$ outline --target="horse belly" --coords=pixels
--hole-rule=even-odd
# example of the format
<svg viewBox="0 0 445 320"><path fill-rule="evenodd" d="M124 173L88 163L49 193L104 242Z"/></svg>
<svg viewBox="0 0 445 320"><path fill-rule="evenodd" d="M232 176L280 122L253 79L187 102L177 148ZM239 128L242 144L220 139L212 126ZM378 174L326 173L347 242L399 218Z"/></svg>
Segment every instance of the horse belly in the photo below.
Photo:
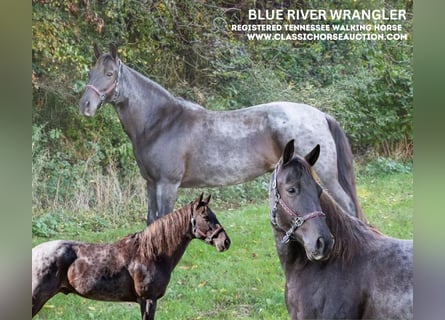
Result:
<svg viewBox="0 0 445 320"><path fill-rule="evenodd" d="M67 272L69 285L74 289L76 293L84 297L96 300L113 301L135 301L133 282L127 270L123 267L114 269L107 268L106 263L103 264L93 259L83 258L78 258L70 267Z"/></svg>
<svg viewBox="0 0 445 320"><path fill-rule="evenodd" d="M181 185L183 187L208 186L222 186L242 183L253 179L273 169L281 154L281 146L274 137L274 131L270 125L269 112L263 108L254 107L234 111L214 113L206 118L201 119L201 123L196 125L193 132L195 136L185 157L186 168Z"/></svg>
<svg viewBox="0 0 445 320"><path fill-rule="evenodd" d="M241 141L236 141L227 137L225 147L218 146L217 148L210 147L206 150L207 158L201 158L193 155L188 158L187 165L187 169L184 174L181 184L182 187L202 187L207 186L211 187L231 185L242 183L253 179L267 172L272 170L279 157L279 153L274 151L274 144L268 137L264 137L260 142L258 138L249 137ZM225 139L221 137L218 139Z"/></svg>
<svg viewBox="0 0 445 320"><path fill-rule="evenodd" d="M104 275L96 277L87 276L84 278L70 281L71 286L75 289L78 294L85 297L96 300L111 301L134 301L136 300L133 287L133 282L126 271L122 270L120 273L109 276Z"/></svg>

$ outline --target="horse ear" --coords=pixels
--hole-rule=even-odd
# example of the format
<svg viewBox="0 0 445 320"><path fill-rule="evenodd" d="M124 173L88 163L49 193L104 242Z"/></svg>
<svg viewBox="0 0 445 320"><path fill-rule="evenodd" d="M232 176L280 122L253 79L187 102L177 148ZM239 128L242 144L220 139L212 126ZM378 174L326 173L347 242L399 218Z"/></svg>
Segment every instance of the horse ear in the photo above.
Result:
<svg viewBox="0 0 445 320"><path fill-rule="evenodd" d="M312 151L311 151L305 156L305 160L312 166L315 164L319 156L320 152L320 146L321 145L317 144Z"/></svg>
<svg viewBox="0 0 445 320"><path fill-rule="evenodd" d="M93 47L94 53L97 59L98 57L99 59L99 57L102 53L101 49L98 47L96 43L94 43Z"/></svg>
<svg viewBox="0 0 445 320"><path fill-rule="evenodd" d="M207 205L209 203L211 198L211 194L209 194L209 195L204 201Z"/></svg>
<svg viewBox="0 0 445 320"><path fill-rule="evenodd" d="M117 55L117 48L115 44L113 43L111 43L110 46L110 52L114 60L115 59L116 61Z"/></svg>
<svg viewBox="0 0 445 320"><path fill-rule="evenodd" d="M203 199L203 193L201 193L198 199L196 199L195 203L198 208L201 204Z"/></svg>
<svg viewBox="0 0 445 320"><path fill-rule="evenodd" d="M283 165L285 164L292 159L294 152L294 139L291 139L286 145L283 152Z"/></svg>

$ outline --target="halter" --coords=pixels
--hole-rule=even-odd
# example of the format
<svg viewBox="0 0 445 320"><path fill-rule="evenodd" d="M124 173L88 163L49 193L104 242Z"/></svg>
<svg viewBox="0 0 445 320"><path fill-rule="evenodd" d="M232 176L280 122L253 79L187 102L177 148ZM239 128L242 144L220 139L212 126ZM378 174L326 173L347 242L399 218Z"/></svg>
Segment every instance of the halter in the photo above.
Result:
<svg viewBox="0 0 445 320"><path fill-rule="evenodd" d="M292 224L289 230L285 234L285 235L280 243L285 244L292 240L294 240L293 235L296 229L300 227L305 221L309 220L318 216L326 216L323 212L319 211L315 211L301 215L289 208L289 206L282 199L279 193L277 186L277 178L278 164L273 171L272 191L274 192L274 197L275 199L273 208L270 212L270 216L271 222L274 226L278 226L276 219L276 214L278 210L278 205L280 205L284 211L290 215L292 220Z"/></svg>
<svg viewBox="0 0 445 320"><path fill-rule="evenodd" d="M224 231L224 229L220 224L216 224L216 229L209 235L208 235L196 227L195 223L195 219L193 216L193 210L192 212L191 223L192 227L192 231L194 234L198 234L199 236L203 237L203 239L206 243L210 243L218 236L220 232Z"/></svg>
<svg viewBox="0 0 445 320"><path fill-rule="evenodd" d="M119 65L118 72L117 76L115 80L106 90L102 91L102 92L93 85L89 84L86 85L86 88L90 88L91 89L98 95L100 99L100 103L99 105L100 107L104 103L107 96L109 94L114 90L114 94L110 100L112 103L116 102L119 94L119 90L118 86L121 74L122 68L122 64L120 60L118 60Z"/></svg>
<svg viewBox="0 0 445 320"><path fill-rule="evenodd" d="M194 232L198 233L200 236L204 237L204 241L207 243L210 243L218 236L220 232L224 231L224 229L221 225L217 224L216 225L216 229L208 236L203 232L200 229L194 228L195 230Z"/></svg>

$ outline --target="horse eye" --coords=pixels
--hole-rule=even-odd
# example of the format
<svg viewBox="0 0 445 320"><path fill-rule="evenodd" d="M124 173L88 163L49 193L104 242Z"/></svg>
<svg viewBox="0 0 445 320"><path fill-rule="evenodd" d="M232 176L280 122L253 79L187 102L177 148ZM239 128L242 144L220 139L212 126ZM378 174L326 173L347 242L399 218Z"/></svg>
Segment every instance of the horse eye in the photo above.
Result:
<svg viewBox="0 0 445 320"><path fill-rule="evenodd" d="M295 194L296 192L296 188L292 187L288 189L287 188L287 192L290 194Z"/></svg>
<svg viewBox="0 0 445 320"><path fill-rule="evenodd" d="M113 75L113 71L112 73L111 71L107 73L107 76L110 77Z"/></svg>

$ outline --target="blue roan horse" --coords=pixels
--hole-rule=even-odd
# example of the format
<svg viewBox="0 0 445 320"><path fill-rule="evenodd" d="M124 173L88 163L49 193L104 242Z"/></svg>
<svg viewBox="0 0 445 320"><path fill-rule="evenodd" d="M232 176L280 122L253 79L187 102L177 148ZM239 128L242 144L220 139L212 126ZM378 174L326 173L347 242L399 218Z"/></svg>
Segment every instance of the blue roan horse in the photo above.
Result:
<svg viewBox="0 0 445 320"><path fill-rule="evenodd" d="M295 139L296 152L302 154L307 153L312 145L320 144L325 151L315 167L324 185L346 211L364 220L357 200L352 155L346 136L335 119L317 109L307 105L288 102L274 102L233 111L217 112L208 110L198 105L173 96L158 84L125 65L117 56L115 47L111 47L111 54L103 54L95 47L97 61L90 73L89 83L79 103L81 113L86 116L94 116L99 107L106 102L113 104L123 127L132 142L135 157L142 175L147 181L149 200L148 223L172 210L176 199L178 187L223 186L245 182L272 170L279 158L285 143L291 139Z"/></svg>
<svg viewBox="0 0 445 320"><path fill-rule="evenodd" d="M312 167L317 160L320 150L319 145L303 158L298 156L294 157L293 141L285 147L282 158L271 176L270 189L270 216L278 254L286 278L285 299L291 319L413 319L413 240L403 240L387 237L365 223L346 213L320 186L315 178Z"/></svg>

